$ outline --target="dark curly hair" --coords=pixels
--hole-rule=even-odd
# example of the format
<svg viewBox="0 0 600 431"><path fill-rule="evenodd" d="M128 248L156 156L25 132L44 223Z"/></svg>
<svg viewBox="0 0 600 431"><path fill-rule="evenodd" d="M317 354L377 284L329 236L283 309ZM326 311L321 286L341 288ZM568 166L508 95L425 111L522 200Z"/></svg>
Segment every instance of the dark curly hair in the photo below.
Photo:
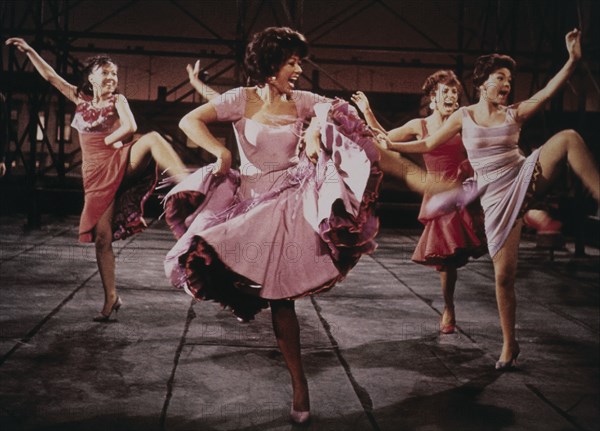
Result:
<svg viewBox="0 0 600 431"><path fill-rule="evenodd" d="M266 84L268 77L275 75L283 64L292 56L296 55L302 59L306 57L308 53L308 45L304 36L300 33L287 27L269 27L260 32L254 34L246 49L244 64L248 85L254 85L263 86Z"/></svg>
<svg viewBox="0 0 600 431"><path fill-rule="evenodd" d="M463 92L463 88L458 78L452 70L439 70L427 77L422 87L423 95L422 102L422 106L426 107L426 112L431 113L431 109L429 108L430 96L434 95L439 84L456 87L458 91L458 101L462 96Z"/></svg>
<svg viewBox="0 0 600 431"><path fill-rule="evenodd" d="M90 74L94 71L95 68L104 66L111 63L116 64L108 55L104 54L100 54L92 57L87 58L84 63L84 67L81 72L81 76L80 83L77 88L77 94L84 94L89 96L93 96L93 89L91 84L88 79Z"/></svg>
<svg viewBox="0 0 600 431"><path fill-rule="evenodd" d="M513 74L516 68L516 63L514 59L508 55L498 54L490 54L488 55L484 55L477 58L474 65L474 69L472 81L475 88L478 92L479 87L486 81L491 73L501 68L506 68Z"/></svg>

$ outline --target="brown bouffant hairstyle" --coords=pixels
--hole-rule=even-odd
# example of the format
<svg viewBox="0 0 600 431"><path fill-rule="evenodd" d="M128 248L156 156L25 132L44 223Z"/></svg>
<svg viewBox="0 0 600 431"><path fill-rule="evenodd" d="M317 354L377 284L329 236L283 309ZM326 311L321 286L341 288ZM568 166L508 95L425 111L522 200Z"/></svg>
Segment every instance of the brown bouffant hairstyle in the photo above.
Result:
<svg viewBox="0 0 600 431"><path fill-rule="evenodd" d="M427 77L422 87L423 95L422 103L427 109L427 113L432 113L429 107L430 100L430 96L435 94L436 91L439 84L444 84L444 85L457 87L459 102L463 92L463 88L458 78L452 70L439 70Z"/></svg>
<svg viewBox="0 0 600 431"><path fill-rule="evenodd" d="M91 84L89 81L89 75L93 72L96 67L102 67L105 65L110 63L115 64L115 63L108 55L104 54L100 54L92 57L87 58L84 63L84 67L81 72L81 76L80 83L77 88L77 94L84 94L89 96L93 96L93 89Z"/></svg>
<svg viewBox="0 0 600 431"><path fill-rule="evenodd" d="M302 59L306 57L308 53L308 45L304 36L300 33L287 27L269 27L255 34L246 49L245 58L245 68L248 85L254 85L263 86L266 84L268 77L275 75L283 64L291 57L295 55Z"/></svg>
<svg viewBox="0 0 600 431"><path fill-rule="evenodd" d="M491 73L501 68L506 68L513 74L516 68L516 63L514 59L507 55L497 54L490 54L488 55L484 55L477 58L474 65L474 69L472 81L475 88L478 92L479 87L486 81Z"/></svg>

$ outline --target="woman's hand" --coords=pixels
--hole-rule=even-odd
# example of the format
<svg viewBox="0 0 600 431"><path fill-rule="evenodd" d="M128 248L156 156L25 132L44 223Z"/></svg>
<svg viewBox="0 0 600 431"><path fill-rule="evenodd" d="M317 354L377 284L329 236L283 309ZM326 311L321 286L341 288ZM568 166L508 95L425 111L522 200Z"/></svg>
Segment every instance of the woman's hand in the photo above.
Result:
<svg viewBox="0 0 600 431"><path fill-rule="evenodd" d="M320 148L320 130L318 120L314 117L313 117L309 126L305 131L303 139L305 146L304 150L306 154L310 161L314 164L317 162Z"/></svg>
<svg viewBox="0 0 600 431"><path fill-rule="evenodd" d="M566 34L565 38L567 50L568 51L570 60L575 61L579 61L581 57L581 31L577 29L573 29L573 30Z"/></svg>
<svg viewBox="0 0 600 431"><path fill-rule="evenodd" d="M33 49L24 39L16 37L12 37L14 38L10 38L5 41L5 45L11 45L16 47L20 52L27 53L32 51Z"/></svg>
<svg viewBox="0 0 600 431"><path fill-rule="evenodd" d="M387 134L375 129L372 129L375 134L375 141L376 145L382 149L387 150L391 149L391 145L392 143L387 135Z"/></svg>
<svg viewBox="0 0 600 431"><path fill-rule="evenodd" d="M369 111L370 111L370 105L368 99L365 94L361 91L357 91L356 93L351 96L351 99L357 106L361 111L364 114Z"/></svg>
<svg viewBox="0 0 600 431"><path fill-rule="evenodd" d="M219 154L217 156L217 160L213 168L212 173L215 176L225 175L230 169L232 161L232 157L231 153L228 149L223 147Z"/></svg>
<svg viewBox="0 0 600 431"><path fill-rule="evenodd" d="M200 60L197 60L194 65L193 68L189 63L186 67L186 71L187 70L190 83L194 86L197 84L201 83L200 78L199 80L200 64Z"/></svg>

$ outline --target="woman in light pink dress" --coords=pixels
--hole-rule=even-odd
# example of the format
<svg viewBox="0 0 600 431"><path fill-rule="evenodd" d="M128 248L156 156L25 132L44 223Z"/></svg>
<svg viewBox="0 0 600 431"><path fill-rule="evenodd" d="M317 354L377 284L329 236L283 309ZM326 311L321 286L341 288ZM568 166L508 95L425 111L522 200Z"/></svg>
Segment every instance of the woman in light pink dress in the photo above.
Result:
<svg viewBox="0 0 600 431"><path fill-rule="evenodd" d="M515 62L508 56L495 54L479 57L475 64L473 82L480 94L478 103L460 109L450 117L438 132L424 139L407 143L393 142L387 143L391 149L401 152L429 152L460 132L470 161L476 173L477 187L485 217L485 227L489 252L493 260L496 282L496 294L503 337L503 347L496 365L497 370L509 370L515 367L520 350L515 333L516 300L514 286L516 273L518 248L522 224L522 216L534 195L538 197L544 194L561 167L567 162L589 190L597 202L600 197L600 179L594 159L579 134L571 129L556 134L526 158L519 152L518 143L521 125L541 108L564 84L573 72L581 56L580 31L574 30L565 35L569 58L565 65L548 83L545 87L527 100L507 107L507 99L510 91ZM447 193L432 197L429 207L444 206L446 199L457 194Z"/></svg>
<svg viewBox="0 0 600 431"><path fill-rule="evenodd" d="M182 288L199 300L212 300L229 309L240 321L249 321L262 309L270 306L275 337L291 376L293 391L290 417L293 422L303 423L309 420L309 398L308 387L301 360L299 326L294 307L295 299L325 291L344 278L362 254L374 252L378 221L374 214L374 205L382 175L378 167L379 156L372 133L347 102L293 89L302 71L301 60L307 55L307 44L303 35L288 28L271 27L255 34L246 51L245 65L251 86L230 90L187 114L179 125L190 139L214 155L216 162L192 174L166 196L166 220L179 240L165 259L165 272L175 286ZM241 162L239 169L231 169L232 156L229 150L208 131L207 124L216 121L233 123Z"/></svg>
<svg viewBox="0 0 600 431"><path fill-rule="evenodd" d="M177 180L186 174L185 167L169 143L155 131L129 142L138 127L125 97L117 92L118 78L116 65L108 56L97 56L89 59L82 73L83 81L79 87L68 83L21 38L9 38L6 43L25 53L39 74L76 105L72 126L79 132L82 155L82 172L84 192L84 207L81 215L79 229L79 241L84 243L95 242L96 256L105 296L103 309L93 320L107 323L113 311L117 312L123 303L116 291L115 272L115 260L112 244L113 240L123 239L144 229L146 225L143 216L143 205L154 189L157 178L156 166L166 170Z"/></svg>

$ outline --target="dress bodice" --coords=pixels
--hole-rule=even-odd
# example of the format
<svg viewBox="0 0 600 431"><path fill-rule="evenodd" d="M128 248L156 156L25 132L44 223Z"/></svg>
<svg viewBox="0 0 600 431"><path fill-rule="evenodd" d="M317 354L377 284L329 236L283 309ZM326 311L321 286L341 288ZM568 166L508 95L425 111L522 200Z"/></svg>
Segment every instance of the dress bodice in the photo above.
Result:
<svg viewBox="0 0 600 431"><path fill-rule="evenodd" d="M433 150L427 153L423 153L423 158L428 172L445 176L443 177L453 178L457 175L459 168L467 158L467 154L464 147L460 134L456 134L445 143L437 147ZM423 134L422 139L430 135L426 125L426 121L424 118L422 121Z"/></svg>
<svg viewBox="0 0 600 431"><path fill-rule="evenodd" d="M114 129L119 119L115 105L118 95L114 93L108 100L108 102L105 106L98 108L92 105L93 97L85 95L81 96L81 102L77 105L71 126L81 133L99 133L103 134L108 133Z"/></svg>

